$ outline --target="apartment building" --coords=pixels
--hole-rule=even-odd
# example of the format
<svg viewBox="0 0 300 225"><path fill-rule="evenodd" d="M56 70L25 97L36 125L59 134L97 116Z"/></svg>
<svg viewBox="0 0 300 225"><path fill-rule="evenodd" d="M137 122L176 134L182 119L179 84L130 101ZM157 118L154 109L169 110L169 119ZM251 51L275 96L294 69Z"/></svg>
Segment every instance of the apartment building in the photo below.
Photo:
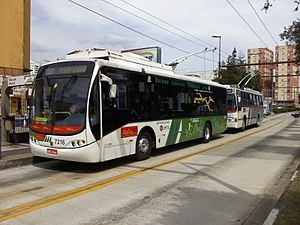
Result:
<svg viewBox="0 0 300 225"><path fill-rule="evenodd" d="M272 98L273 94L272 81L274 66L273 64L269 64L267 63L272 63L274 60L274 55L273 51L272 51L267 48L251 48L253 49L248 49L248 63L251 64L258 64L256 65L252 65L248 68L253 71L258 71L261 78L262 84L262 93L265 98Z"/></svg>
<svg viewBox="0 0 300 225"><path fill-rule="evenodd" d="M267 48L256 48L248 49L248 64L258 64L256 65L251 65L249 68L254 71L258 71L262 81L262 93L264 97L268 99L272 99L273 105L278 105L286 107L298 106L300 105L299 90L299 68L297 64L293 63L295 59L295 45L290 45L286 46L275 46L275 55L273 51Z"/></svg>
<svg viewBox="0 0 300 225"><path fill-rule="evenodd" d="M299 106L299 79L298 72L299 68L297 64L292 62L295 60L295 45L289 45L285 46L275 46L275 62L280 62L275 65L275 77L274 82L275 80L274 87L275 91L274 96L274 101L275 105L289 106ZM283 61L285 63L279 63Z"/></svg>

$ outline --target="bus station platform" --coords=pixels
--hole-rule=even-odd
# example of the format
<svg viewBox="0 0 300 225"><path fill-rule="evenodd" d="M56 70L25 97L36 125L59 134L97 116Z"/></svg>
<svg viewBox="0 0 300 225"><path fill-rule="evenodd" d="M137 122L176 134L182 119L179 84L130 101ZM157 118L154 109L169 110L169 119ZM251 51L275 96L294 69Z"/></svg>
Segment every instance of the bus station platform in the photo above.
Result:
<svg viewBox="0 0 300 225"><path fill-rule="evenodd" d="M17 143L3 142L1 143L0 156L0 170L7 169L7 168L16 167L29 164L32 163L33 157L30 150L29 145L28 143Z"/></svg>

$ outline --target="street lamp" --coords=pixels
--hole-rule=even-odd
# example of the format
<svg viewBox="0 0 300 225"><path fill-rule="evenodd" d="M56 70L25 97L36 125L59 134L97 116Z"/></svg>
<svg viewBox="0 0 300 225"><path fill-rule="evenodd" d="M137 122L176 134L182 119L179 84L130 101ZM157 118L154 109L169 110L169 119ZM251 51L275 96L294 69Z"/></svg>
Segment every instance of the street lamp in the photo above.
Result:
<svg viewBox="0 0 300 225"><path fill-rule="evenodd" d="M212 38L218 38L219 40L219 55L218 70L218 78L220 78L221 74L221 36L219 35L213 35Z"/></svg>

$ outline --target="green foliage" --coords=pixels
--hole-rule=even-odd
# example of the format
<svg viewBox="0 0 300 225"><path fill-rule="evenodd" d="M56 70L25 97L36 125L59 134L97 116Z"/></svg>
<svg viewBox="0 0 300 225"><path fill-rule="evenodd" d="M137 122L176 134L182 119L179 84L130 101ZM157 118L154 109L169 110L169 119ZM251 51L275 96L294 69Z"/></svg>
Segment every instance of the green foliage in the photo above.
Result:
<svg viewBox="0 0 300 225"><path fill-rule="evenodd" d="M287 45L296 45L296 50L295 55L296 61L300 62L300 19L296 19L298 20L292 22L292 23L293 24L288 27L284 27L284 31L280 34L279 34L282 40L285 40ZM272 5L270 2L270 0L265 0L265 3L263 8L261 9L266 11L264 12L267 12ZM294 0L295 6L294 10L295 12L299 10L300 5L300 1L298 0L299 1Z"/></svg>
<svg viewBox="0 0 300 225"><path fill-rule="evenodd" d="M274 108L273 111L275 114L281 113L292 112L297 110L296 107L286 107L282 108Z"/></svg>
<svg viewBox="0 0 300 225"><path fill-rule="evenodd" d="M296 177L293 181L292 181L287 190L284 194L282 200L281 198L282 203L280 209L280 211L274 223L274 225L299 225L300 223L300 212L299 214L300 208L300 180L299 171Z"/></svg>
<svg viewBox="0 0 300 225"><path fill-rule="evenodd" d="M295 53L297 62L298 61L300 61L300 19L297 20L292 22L292 23L293 24L288 27L284 27L284 29L283 33L280 34L280 36L282 40L286 40L286 44L295 44L296 46L296 51Z"/></svg>
<svg viewBox="0 0 300 225"><path fill-rule="evenodd" d="M270 8L272 7L272 3L271 5L270 0L265 0L264 7L260 10L265 10L266 14L269 9ZM294 11L298 11L299 9L300 1L298 1L294 0L295 6Z"/></svg>
<svg viewBox="0 0 300 225"><path fill-rule="evenodd" d="M238 55L236 50L235 47L231 55L229 55L226 61L227 62L222 61L222 66L227 65L227 67L223 67L220 74L220 78L217 78L213 80L217 82L218 82L222 84L233 84L237 85L244 77L249 75L250 71L244 66L238 66L241 65L246 64L246 61L244 56ZM259 75L257 71L253 72L257 74L248 82L247 87L260 91L261 91L262 87L261 80ZM245 79L245 83L247 80L249 79Z"/></svg>

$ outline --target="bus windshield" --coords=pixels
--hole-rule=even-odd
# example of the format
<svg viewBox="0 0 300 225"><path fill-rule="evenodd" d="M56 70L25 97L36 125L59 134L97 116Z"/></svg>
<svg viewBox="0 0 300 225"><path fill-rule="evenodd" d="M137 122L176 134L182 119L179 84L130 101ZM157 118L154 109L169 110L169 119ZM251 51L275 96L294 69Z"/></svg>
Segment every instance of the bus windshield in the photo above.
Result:
<svg viewBox="0 0 300 225"><path fill-rule="evenodd" d="M87 97L90 80L94 67L94 63L90 62L69 62L67 63L58 63L40 68L39 72L36 78L33 93L33 101L31 105L30 128L35 132L54 134L68 134L80 132L85 126L85 116L87 101Z"/></svg>
<svg viewBox="0 0 300 225"><path fill-rule="evenodd" d="M227 110L231 111L233 110L237 110L237 108L236 99L234 94L228 94L227 97Z"/></svg>

